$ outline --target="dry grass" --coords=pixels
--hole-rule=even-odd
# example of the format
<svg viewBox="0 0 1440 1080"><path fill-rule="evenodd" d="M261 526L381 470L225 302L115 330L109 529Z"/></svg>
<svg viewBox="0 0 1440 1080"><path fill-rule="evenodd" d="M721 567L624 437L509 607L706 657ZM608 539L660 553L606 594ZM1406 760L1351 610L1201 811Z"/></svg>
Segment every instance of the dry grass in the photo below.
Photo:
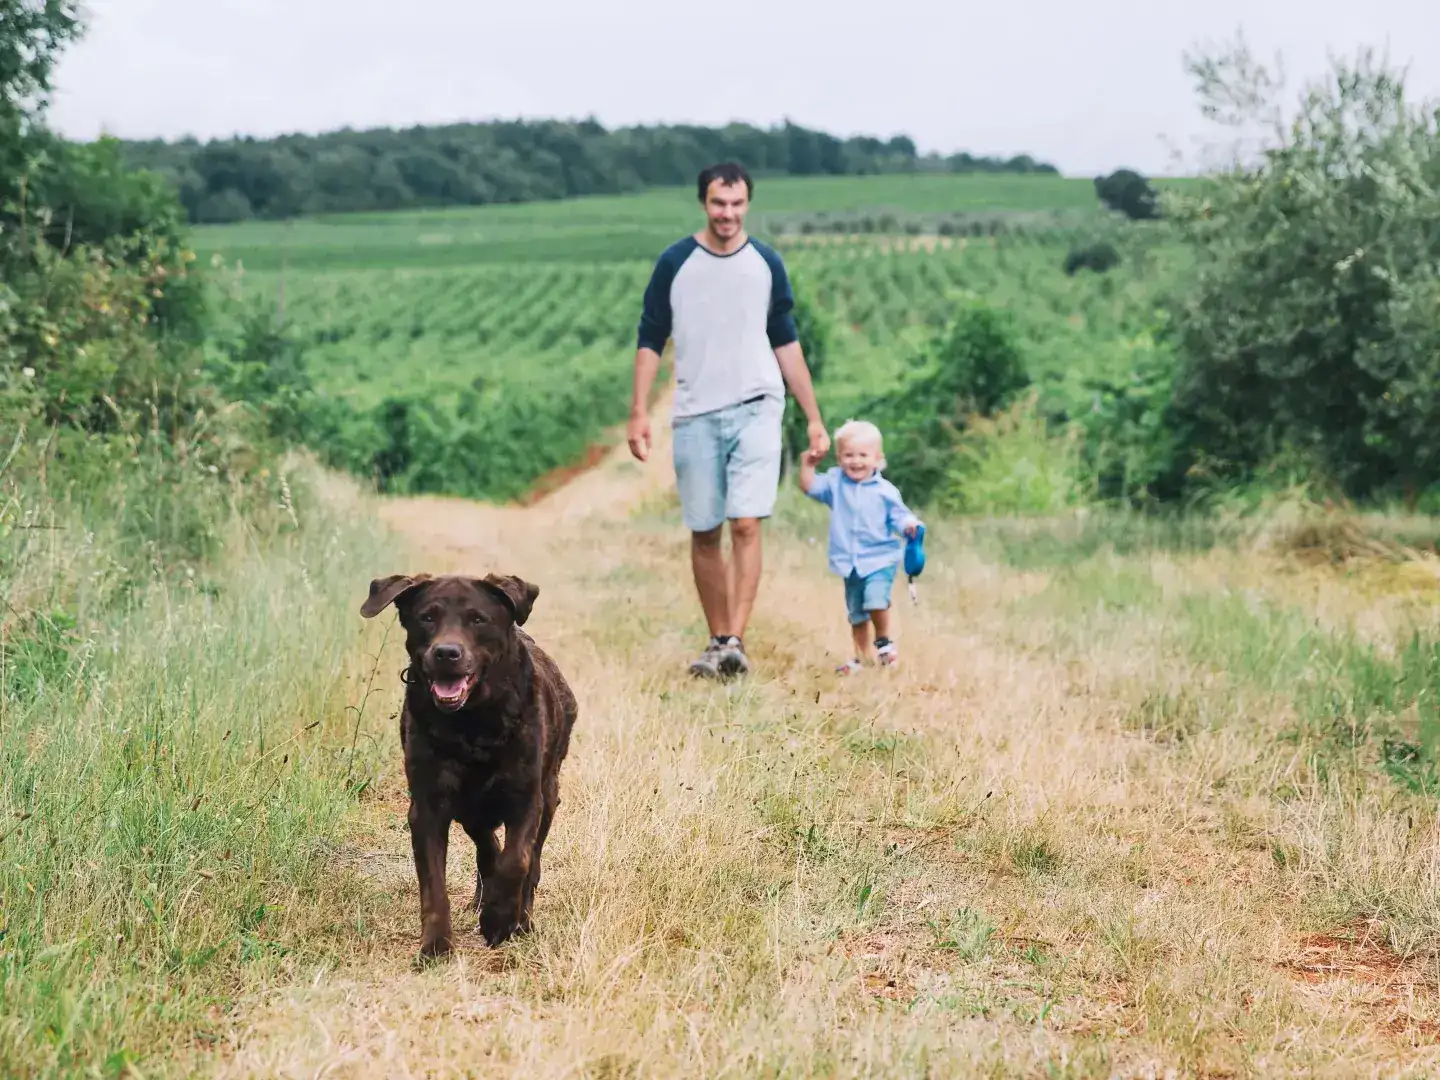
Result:
<svg viewBox="0 0 1440 1080"><path fill-rule="evenodd" d="M1018 570L940 545L915 610L897 588L903 669L842 682L828 674L846 639L838 584L825 574L806 508L790 508L771 526L764 589L751 637L757 675L731 688L690 684L682 668L701 636L663 446L645 471L617 457L534 507L495 509L438 499L388 504L383 513L414 541L413 569L520 572L543 587L532 625L572 678L582 705L531 938L492 952L472 933L452 964L416 969L418 919L398 763L366 806L337 867L365 874L370 890L354 954L243 998L220 1046L185 1065L224 1076L1278 1076L1423 1075L1440 1067L1440 1002L1431 947L1439 850L1432 802L1399 787L1361 747L1342 754L1311 728L1313 661L1286 644L1320 606L1336 626L1351 618L1335 580L1318 592L1278 585L1277 616L1235 582L1267 579L1257 555L1095 557L1082 566ZM454 900L468 899L473 865L458 829L450 866ZM1407 607L1406 627L1435 623Z"/></svg>

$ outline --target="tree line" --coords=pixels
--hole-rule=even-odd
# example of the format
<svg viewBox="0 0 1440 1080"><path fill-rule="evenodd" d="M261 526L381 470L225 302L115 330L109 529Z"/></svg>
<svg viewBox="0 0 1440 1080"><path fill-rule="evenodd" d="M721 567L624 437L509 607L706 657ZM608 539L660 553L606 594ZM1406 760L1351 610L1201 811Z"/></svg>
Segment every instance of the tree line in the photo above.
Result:
<svg viewBox="0 0 1440 1080"><path fill-rule="evenodd" d="M259 139L121 141L121 154L129 165L159 173L173 186L191 221L205 223L416 207L524 202L637 191L648 187L691 184L701 167L719 160L741 160L757 176L819 176L939 172L1059 173L1055 166L1022 155L1006 158L956 154L920 154L909 136L840 138L788 122L768 129L740 123L719 127L681 125L639 126L608 130L593 118L582 121L517 121L353 130Z"/></svg>

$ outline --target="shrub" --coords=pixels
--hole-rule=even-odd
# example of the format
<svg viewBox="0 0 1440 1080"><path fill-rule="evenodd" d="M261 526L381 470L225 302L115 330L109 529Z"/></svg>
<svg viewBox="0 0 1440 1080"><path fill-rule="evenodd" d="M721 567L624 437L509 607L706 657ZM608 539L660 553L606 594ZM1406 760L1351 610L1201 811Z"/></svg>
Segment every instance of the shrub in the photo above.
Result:
<svg viewBox="0 0 1440 1080"><path fill-rule="evenodd" d="M1122 258L1114 245L1107 241L1100 241L1085 246L1073 248L1068 252L1064 264L1064 271L1068 276L1072 276L1081 269L1091 269L1098 273L1105 273L1119 264Z"/></svg>
<svg viewBox="0 0 1440 1080"><path fill-rule="evenodd" d="M1174 199L1172 217L1197 259L1194 280L1168 304L1180 360L1173 410L1190 463L1224 479L1243 481L1278 453L1292 453L1314 460L1357 497L1423 490L1440 476L1440 167L1440 118L1432 107L1415 108L1406 100L1402 78L1364 54L1356 64L1337 63L1326 81L1307 90L1295 120L1253 166L1236 166L1198 192ZM1233 54L1191 63L1214 114L1231 101L1257 102L1243 116L1265 107L1264 84L1252 85L1259 70L1240 45Z"/></svg>
<svg viewBox="0 0 1440 1080"><path fill-rule="evenodd" d="M830 318L814 302L803 278L793 276L792 287L796 299L794 313L800 343L818 396L825 374L828 357L833 347L834 327ZM808 447L807 420L791 396L787 395L783 432L787 467Z"/></svg>
<svg viewBox="0 0 1440 1080"><path fill-rule="evenodd" d="M1132 220L1149 220L1161 217L1157 193L1147 179L1133 170L1121 168L1104 177L1098 177L1093 181L1098 198L1109 207L1122 213Z"/></svg>
<svg viewBox="0 0 1440 1080"><path fill-rule="evenodd" d="M887 473L918 506L929 502L941 488L954 460L957 439L973 416L993 416L1031 383L1017 344L1017 332L1008 316L974 300L961 306L947 326L934 336L917 367L894 392L868 403L864 410L886 431Z"/></svg>
<svg viewBox="0 0 1440 1080"><path fill-rule="evenodd" d="M1034 390L992 417L975 417L955 443L955 455L932 500L939 509L953 512L997 516L1049 514L1084 505L1088 500L1079 429L1070 426L1053 434L1038 407Z"/></svg>

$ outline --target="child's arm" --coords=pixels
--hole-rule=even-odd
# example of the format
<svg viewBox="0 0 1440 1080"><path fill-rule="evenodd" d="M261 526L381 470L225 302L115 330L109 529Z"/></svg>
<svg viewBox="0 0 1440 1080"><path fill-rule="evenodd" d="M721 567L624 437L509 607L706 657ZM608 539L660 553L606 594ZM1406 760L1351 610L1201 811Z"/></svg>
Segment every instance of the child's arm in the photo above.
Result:
<svg viewBox="0 0 1440 1080"><path fill-rule="evenodd" d="M900 493L894 485L887 482L887 521L891 531L901 533L907 536L912 536L921 520L906 506Z"/></svg>
<svg viewBox="0 0 1440 1080"><path fill-rule="evenodd" d="M829 475L817 476L815 465L820 456L807 449L802 455L799 472L799 484L803 492L809 497L827 505L832 505L832 486Z"/></svg>

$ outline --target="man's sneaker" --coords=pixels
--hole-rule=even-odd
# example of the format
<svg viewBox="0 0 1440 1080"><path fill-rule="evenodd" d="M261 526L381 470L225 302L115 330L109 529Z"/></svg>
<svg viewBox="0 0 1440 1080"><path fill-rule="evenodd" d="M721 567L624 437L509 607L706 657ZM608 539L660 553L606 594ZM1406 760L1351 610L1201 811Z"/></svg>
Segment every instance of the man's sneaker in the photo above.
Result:
<svg viewBox="0 0 1440 1080"><path fill-rule="evenodd" d="M881 666L892 667L898 664L898 648L895 642L887 638L881 638L876 640L876 655Z"/></svg>
<svg viewBox="0 0 1440 1080"><path fill-rule="evenodd" d="M858 659L853 658L835 668L838 675L850 675L860 673L863 669L863 663Z"/></svg>
<svg viewBox="0 0 1440 1080"><path fill-rule="evenodd" d="M748 673L749 665L742 641L739 637L732 635L722 641L718 664L719 673L724 676L731 677Z"/></svg>
<svg viewBox="0 0 1440 1080"><path fill-rule="evenodd" d="M694 677L713 678L718 677L720 670L720 659L725 646L720 638L712 637L703 652L689 665L689 673Z"/></svg>

